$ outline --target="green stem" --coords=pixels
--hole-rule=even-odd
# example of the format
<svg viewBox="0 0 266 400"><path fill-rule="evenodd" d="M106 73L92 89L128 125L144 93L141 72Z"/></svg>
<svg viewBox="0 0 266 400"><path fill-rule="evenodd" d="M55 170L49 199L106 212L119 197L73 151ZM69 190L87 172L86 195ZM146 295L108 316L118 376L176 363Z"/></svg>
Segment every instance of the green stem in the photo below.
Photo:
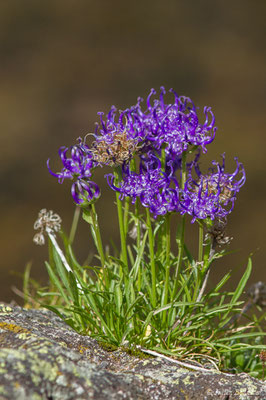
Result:
<svg viewBox="0 0 266 400"><path fill-rule="evenodd" d="M196 302L200 302L204 293L207 283L209 277L210 269L209 267L206 272L205 270L205 274L203 282L201 286L201 288L197 296L196 301Z"/></svg>
<svg viewBox="0 0 266 400"><path fill-rule="evenodd" d="M199 234L198 253L198 266L196 270L195 283L195 288L193 298L193 302L196 301L197 298L199 293L199 288L202 282L202 274L204 269L203 260L203 242L204 238L203 235L204 231L203 230L203 226L202 222L198 220L199 228Z"/></svg>
<svg viewBox="0 0 266 400"><path fill-rule="evenodd" d="M203 225L200 221L199 223L199 239L198 256L198 262L202 262L203 258L203 248L204 234Z"/></svg>
<svg viewBox="0 0 266 400"><path fill-rule="evenodd" d="M69 243L71 246L73 242L75 237L76 232L79 219L80 215L81 208L78 206L76 206L74 214L71 228L69 238Z"/></svg>
<svg viewBox="0 0 266 400"><path fill-rule="evenodd" d="M137 221L136 225L137 233L137 250L138 252L140 248L141 236L141 228L140 211L140 207L139 198L136 199L135 208L135 213ZM138 273L137 287L139 292L141 289L141 268L139 268Z"/></svg>
<svg viewBox="0 0 266 400"><path fill-rule="evenodd" d="M126 234L126 225L124 219L123 211L122 202L119 197L120 193L116 191L116 199L117 209L119 224L120 237L121 247L121 259L126 269L124 272L121 267L120 269L120 273L121 277L126 272L126 277L128 273L128 259L127 255ZM121 167L116 167L114 170L115 180L118 185L121 180L122 178L122 172Z"/></svg>
<svg viewBox="0 0 266 400"><path fill-rule="evenodd" d="M137 227L136 225L137 233L137 248L141 247L140 246L141 240L141 227L140 210L140 203L139 198L136 199L135 208L135 213L137 220Z"/></svg>
<svg viewBox="0 0 266 400"><path fill-rule="evenodd" d="M116 198L118 215L119 223L120 236L122 257L121 258L123 262L126 267L127 273L128 271L128 261L127 257L126 240L125 232L124 227L123 214L122 203L120 199L119 198L119 192L116 192Z"/></svg>
<svg viewBox="0 0 266 400"><path fill-rule="evenodd" d="M178 255L177 266L175 271L174 280L175 280L172 299L173 300L177 292L178 288L178 277L181 267L183 257L184 245L185 225L185 215L183 215L181 219L181 227L180 236L178 239L178 249L179 247Z"/></svg>
<svg viewBox="0 0 266 400"><path fill-rule="evenodd" d="M125 201L124 216L124 232L126 238L128 231L128 217L129 213L130 199L129 197L126 197Z"/></svg>
<svg viewBox="0 0 266 400"><path fill-rule="evenodd" d="M169 281L170 269L170 250L171 246L170 227L170 214L168 213L165 218L165 227L166 247L166 269L165 278L164 289L162 297L162 307L166 305L168 302ZM167 313L165 310L162 315L163 315L163 323L165 323L166 319Z"/></svg>
<svg viewBox="0 0 266 400"><path fill-rule="evenodd" d="M187 173L186 168L186 163L187 153L184 151L182 155L182 173L181 184L181 188L184 189L186 180Z"/></svg>
<svg viewBox="0 0 266 400"><path fill-rule="evenodd" d="M175 281L172 296L172 301L177 293L178 287L178 277L181 267L183 256L184 248L185 226L185 213L181 218L181 229L179 233L179 235L177 239L178 245L178 255L177 266L175 271L174 278ZM184 151L182 155L182 170L181 185L181 189L183 190L185 186L186 179L187 177L186 164L187 153Z"/></svg>
<svg viewBox="0 0 266 400"><path fill-rule="evenodd" d="M99 227L97 214L96 212L95 205L91 203L90 208L90 212L92 220L92 224L91 227L93 231L93 235L95 242L100 258L104 276L105 282L107 287L109 287L109 280L105 265L105 258L104 253L101 236Z"/></svg>
<svg viewBox="0 0 266 400"><path fill-rule="evenodd" d="M203 224L199 221L198 220L199 226L199 256L198 254L199 260L199 265L196 284L193 299L193 301L200 302L205 290L207 283L210 271L211 259L211 239L208 240L205 247L205 251L203 253L203 243L204 239L203 234Z"/></svg>
<svg viewBox="0 0 266 400"><path fill-rule="evenodd" d="M166 160L166 156L165 147L162 148L161 157L161 167L163 172L165 172L166 164L165 166Z"/></svg>
<svg viewBox="0 0 266 400"><path fill-rule="evenodd" d="M154 238L151 221L150 213L148 208L146 208L147 222L148 233L149 241L149 248L150 256L151 268L152 282L151 301L153 307L155 308L156 306L156 269L155 265L154 248Z"/></svg>
<svg viewBox="0 0 266 400"><path fill-rule="evenodd" d="M201 287L201 288L197 297L197 302L201 301L201 299L204 293L207 283L210 271L211 264L212 262L211 260L213 255L214 249L212 249L212 240L210 237L205 247L205 251L202 257L203 263L201 264L203 264L202 268L200 272L200 280L199 287Z"/></svg>

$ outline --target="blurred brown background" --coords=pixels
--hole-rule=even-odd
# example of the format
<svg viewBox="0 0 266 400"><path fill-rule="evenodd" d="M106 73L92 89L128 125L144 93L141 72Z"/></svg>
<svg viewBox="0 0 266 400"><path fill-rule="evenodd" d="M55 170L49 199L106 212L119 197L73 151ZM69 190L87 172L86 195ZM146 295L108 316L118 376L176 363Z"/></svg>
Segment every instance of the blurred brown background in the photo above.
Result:
<svg viewBox="0 0 266 400"><path fill-rule="evenodd" d="M158 90L161 85L188 96L202 109L204 105L211 105L219 128L215 141L208 149L206 160L217 159L222 152L226 152L228 169L233 168L235 154L244 163L247 174L247 182L238 197L234 211L229 219L228 233L235 238L231 247L241 250L216 266L215 274L221 274L233 268L239 278L250 252L254 252L254 270L250 283L265 279L266 234L265 181L266 78L266 51L265 40L266 0L238 0L158 1L154 0L130 1L78 0L28 1L10 0L0 2L0 117L2 150L1 157L1 275L0 300L8 301L16 297L11 289L11 284L21 288L21 280L11 272L22 273L28 260L33 262L33 276L43 280L45 276L44 260L48 249L35 246L32 242L34 222L41 208L52 209L62 216L65 228L69 230L74 209L68 183L61 185L47 172L46 161L49 157L54 168L58 168L57 151L61 145L74 145L76 138L94 130L94 122L98 120L97 111L108 111L112 103L122 109L135 103L138 96L146 97L151 87ZM104 188L99 204L100 222L104 227L106 243L111 236L117 241L117 223L112 211L112 193ZM88 228L81 222L81 232L76 245L77 254L82 262L92 245Z"/></svg>

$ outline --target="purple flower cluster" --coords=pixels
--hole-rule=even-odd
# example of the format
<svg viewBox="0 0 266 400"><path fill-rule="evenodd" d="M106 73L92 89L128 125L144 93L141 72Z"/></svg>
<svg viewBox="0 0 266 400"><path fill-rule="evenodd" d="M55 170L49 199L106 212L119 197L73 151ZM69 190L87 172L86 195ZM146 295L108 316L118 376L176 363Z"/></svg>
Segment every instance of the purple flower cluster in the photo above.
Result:
<svg viewBox="0 0 266 400"><path fill-rule="evenodd" d="M122 179L119 183L119 187L114 184L115 176L111 174L106 175L110 187L120 193L121 200L122 199L129 196L134 204L138 196L144 207L148 207L154 216L163 215L168 212L177 211L179 202L178 199L178 182L176 178L168 175L162 171L161 162L154 154L148 154L147 158L142 157L140 163L139 174L131 170L128 163L122 170ZM174 187L169 187L172 183Z"/></svg>
<svg viewBox="0 0 266 400"><path fill-rule="evenodd" d="M143 99L139 98L136 106L130 108L130 114L134 121L134 126L140 137L145 138L145 141L149 142L153 147L159 151L165 145L166 152L171 158L179 156L191 146L200 146L205 153L207 151L205 146L214 140L216 130L215 123L215 119L210 107L204 107L205 121L200 125L195 106L189 97L180 96L171 88L169 92L173 94L174 98L173 104L166 104L164 100L165 90L162 86L160 96L151 103L151 96L157 94L152 88L147 100L147 106L146 110L142 111L141 104Z"/></svg>
<svg viewBox="0 0 266 400"><path fill-rule="evenodd" d="M129 197L134 204L138 197L142 205L150 210L154 217L171 212L178 212L191 215L193 223L196 219L217 218L224 218L231 212L236 198L236 194L245 181L245 172L242 164L236 158L237 168L232 174L225 173L225 157L221 165L214 161L213 166L206 175L202 174L199 168L199 162L200 154L207 151L207 145L213 141L216 133L215 119L210 107L204 107L204 122L200 123L196 107L188 97L178 96L174 90L169 91L173 99L172 104L165 101L166 91L162 86L159 98L151 99L156 93L153 88L147 98L146 109L142 108L143 99L139 98L136 105L118 113L114 105L106 116L100 113L100 123L96 128L93 142L89 146L80 140L78 144L68 149L63 147L58 151L64 168L58 173L52 172L48 162L48 167L51 174L57 177L61 184L66 177L73 180L71 192L74 200L77 204L84 205L99 197L100 191L96 183L91 180L94 169L98 166L107 166L121 169L120 180L117 174L111 173L106 175L109 186L120 193L120 198ZM182 174L182 156L187 153L192 153L197 150L194 161L186 164L187 180L181 185L180 178ZM196 174L196 178L192 178L192 168Z"/></svg>
<svg viewBox="0 0 266 400"><path fill-rule="evenodd" d="M191 168L189 177L185 184L184 191L183 189L180 196L181 210L181 214L187 213L192 216L192 223L197 219L204 219L209 218L213 220L226 218L227 215L232 211L236 197L236 193L238 192L245 182L246 177L244 168L242 163L239 163L237 158L235 158L237 165L236 170L231 174L225 173L225 155L223 154L222 159L223 157L222 165L214 161L212 163L216 168L210 168L208 175L202 174L198 166L197 161L194 166L198 177L197 181L191 177Z"/></svg>
<svg viewBox="0 0 266 400"><path fill-rule="evenodd" d="M79 205L97 199L100 195L100 190L97 184L90 180L93 170L97 165L94 161L91 153L88 147L79 140L79 144L70 147L70 149L63 147L59 148L59 153L63 166L61 172L55 174L50 168L48 159L47 164L49 172L54 176L58 178L59 183L63 183L64 179L66 178L74 180L71 189L72 196L75 202ZM68 152L70 152L70 156L66 157Z"/></svg>

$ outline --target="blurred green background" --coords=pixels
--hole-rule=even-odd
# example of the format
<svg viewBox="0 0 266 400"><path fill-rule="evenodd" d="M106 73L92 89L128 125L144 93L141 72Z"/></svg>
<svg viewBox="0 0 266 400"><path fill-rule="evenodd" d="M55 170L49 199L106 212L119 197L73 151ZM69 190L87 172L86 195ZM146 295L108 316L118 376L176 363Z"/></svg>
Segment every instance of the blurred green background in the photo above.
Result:
<svg viewBox="0 0 266 400"><path fill-rule="evenodd" d="M64 228L69 230L74 209L69 182L61 185L47 172L46 161L49 157L54 168L58 168L57 151L61 145L69 146L75 143L77 137L93 131L98 111L108 111L113 103L120 109L135 104L138 96L146 97L151 87L158 89L163 85L191 98L201 110L205 105L211 106L215 114L218 128L215 142L207 148L206 169L210 160L217 159L222 152L226 152L228 170L235 168L234 156L238 156L245 166L247 174L247 182L238 197L234 211L229 218L228 234L234 238L231 248L241 250L214 266L213 278L231 269L236 271L234 280L242 274L249 252L254 252L254 270L250 283L265 279L266 233L265 222L266 218L265 197L266 57L265 37L266 0L215 0L181 1L175 0L109 1L71 0L21 1L0 1L0 117L2 150L1 155L1 290L0 300L8 301L14 298L19 301L11 289L11 285L21 288L21 279L13 273L22 274L28 261L32 261L32 273L35 278L45 280L44 260L47 254L47 248L35 246L32 241L34 223L41 208L52 209L62 217ZM112 206L113 193L103 183L103 193L98 205L101 224L104 228L106 244L111 237L116 241L118 237L117 221ZM88 227L82 221L76 247L78 258L82 261L93 247Z"/></svg>

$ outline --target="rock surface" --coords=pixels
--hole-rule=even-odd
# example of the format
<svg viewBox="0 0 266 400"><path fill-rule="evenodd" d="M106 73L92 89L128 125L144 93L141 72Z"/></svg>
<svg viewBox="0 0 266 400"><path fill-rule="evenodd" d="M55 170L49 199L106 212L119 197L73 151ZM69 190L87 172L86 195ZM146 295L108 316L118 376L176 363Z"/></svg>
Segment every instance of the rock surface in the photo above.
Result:
<svg viewBox="0 0 266 400"><path fill-rule="evenodd" d="M207 400L211 399L224 400L261 400L266 399L266 384L245 374L231 375L215 371L200 372L182 368L169 361L157 358L140 359L119 350L111 352L106 351L93 339L79 335L70 328L55 315L47 310L29 310L0 303L0 400L85 400L89 399L106 400L142 400L146 399L179 400Z"/></svg>

